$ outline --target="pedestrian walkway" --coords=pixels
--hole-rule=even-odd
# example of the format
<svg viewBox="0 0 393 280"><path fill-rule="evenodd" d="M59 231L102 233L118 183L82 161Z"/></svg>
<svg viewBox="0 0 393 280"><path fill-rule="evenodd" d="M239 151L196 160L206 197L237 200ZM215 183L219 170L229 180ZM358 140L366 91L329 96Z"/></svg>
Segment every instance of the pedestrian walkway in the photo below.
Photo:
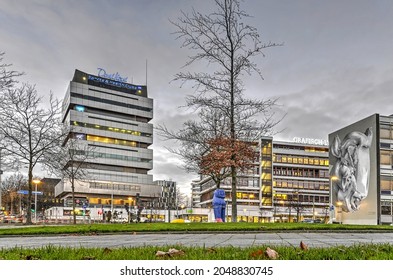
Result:
<svg viewBox="0 0 393 280"><path fill-rule="evenodd" d="M341 232L281 232L273 233L268 233L169 233L151 234L135 233L125 234L80 236L76 235L48 236L28 236L0 237L0 248L27 247L40 247L49 245L69 247L88 247L111 248L128 247L153 246L175 245L212 247L225 246L246 247L267 245L271 246L276 245L293 246L298 247L301 241L305 242L310 248L315 247L327 247L341 245L348 246L356 244L373 243L386 243L393 244L393 232L374 233L354 232L349 233Z"/></svg>

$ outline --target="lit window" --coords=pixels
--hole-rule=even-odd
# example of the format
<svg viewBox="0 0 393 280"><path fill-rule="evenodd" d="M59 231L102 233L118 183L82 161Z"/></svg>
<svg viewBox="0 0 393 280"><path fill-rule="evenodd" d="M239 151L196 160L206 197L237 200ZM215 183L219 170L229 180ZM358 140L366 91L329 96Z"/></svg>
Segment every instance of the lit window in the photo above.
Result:
<svg viewBox="0 0 393 280"><path fill-rule="evenodd" d="M79 112L84 112L85 111L85 107L80 105L76 105L75 104L74 109Z"/></svg>

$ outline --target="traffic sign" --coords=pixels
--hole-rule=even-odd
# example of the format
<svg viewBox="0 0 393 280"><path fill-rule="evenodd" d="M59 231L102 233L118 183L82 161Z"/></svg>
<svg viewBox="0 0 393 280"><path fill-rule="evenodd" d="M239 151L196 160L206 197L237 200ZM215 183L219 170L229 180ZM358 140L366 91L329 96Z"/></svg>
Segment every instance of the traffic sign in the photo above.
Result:
<svg viewBox="0 0 393 280"><path fill-rule="evenodd" d="M19 194L24 194L25 195L29 193L28 190L20 190L16 192Z"/></svg>
<svg viewBox="0 0 393 280"><path fill-rule="evenodd" d="M20 190L16 192L19 194L21 194L26 195L30 192L27 190ZM38 192L32 191L32 194L43 195L43 192L41 191L36 191Z"/></svg>

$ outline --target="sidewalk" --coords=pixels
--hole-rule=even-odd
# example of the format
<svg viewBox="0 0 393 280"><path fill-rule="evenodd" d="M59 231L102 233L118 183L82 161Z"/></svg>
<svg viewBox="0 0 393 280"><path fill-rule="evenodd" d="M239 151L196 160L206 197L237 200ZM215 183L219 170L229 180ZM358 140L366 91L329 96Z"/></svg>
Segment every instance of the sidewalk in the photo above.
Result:
<svg viewBox="0 0 393 280"><path fill-rule="evenodd" d="M362 232L353 232L349 233L345 232L284 232L254 233L251 232L247 233L172 233L150 233L148 234L138 233L102 235L85 235L33 236L24 236L0 237L0 248L27 247L38 247L50 245L69 247L92 247L107 248L130 247L176 245L213 247L226 246L245 247L266 245L271 246L275 245L292 246L298 247L301 241L305 243L310 247L327 247L341 245L348 246L356 244L373 243L393 244L393 232L372 233Z"/></svg>

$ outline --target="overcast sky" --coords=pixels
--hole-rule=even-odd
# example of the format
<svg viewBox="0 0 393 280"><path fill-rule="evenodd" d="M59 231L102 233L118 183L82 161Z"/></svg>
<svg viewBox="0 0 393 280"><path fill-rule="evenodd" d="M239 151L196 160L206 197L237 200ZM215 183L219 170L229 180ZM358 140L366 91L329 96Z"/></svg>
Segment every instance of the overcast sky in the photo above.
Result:
<svg viewBox="0 0 393 280"><path fill-rule="evenodd" d="M264 42L284 43L284 46L265 50L265 57L258 58L257 62L263 73L264 81L257 76L247 77L245 96L262 99L279 97L278 115L287 114L276 131L281 131L274 139L291 140L294 136L325 139L329 133L375 113L386 115L393 114L393 0L377 0L373 1L351 0L310 1L302 0L245 0L240 7L254 17L247 22L257 28ZM0 0L0 51L6 52L5 62L13 64L13 69L26 72L22 80L36 85L40 95L48 95L51 90L58 98L63 98L75 69L94 74L99 66L112 73L118 72L134 84L146 84L146 60L148 65L147 76L148 94L154 101L154 125L161 124L178 129L190 112L180 108L185 102L184 98L194 91L189 87L183 87L171 81L184 64L190 51L180 48L181 42L171 34L175 30L168 20L176 20L182 10L186 12L194 9L207 13L215 9L213 1L175 0L115 0L68 1ZM194 174L187 174L180 168L181 162L164 148L171 145L154 136L154 168L152 172L154 180L169 179L176 181L187 192L192 180L198 177Z"/></svg>

